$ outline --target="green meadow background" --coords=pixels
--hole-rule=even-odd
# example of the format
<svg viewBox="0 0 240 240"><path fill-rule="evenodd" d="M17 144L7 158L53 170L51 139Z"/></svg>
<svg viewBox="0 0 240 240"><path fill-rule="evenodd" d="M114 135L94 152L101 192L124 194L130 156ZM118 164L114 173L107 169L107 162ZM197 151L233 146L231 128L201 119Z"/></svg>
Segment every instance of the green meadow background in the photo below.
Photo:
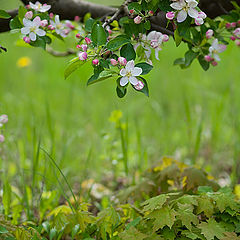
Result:
<svg viewBox="0 0 240 240"><path fill-rule="evenodd" d="M53 188L56 184L52 168L49 160L41 150L38 154L39 145L51 154L71 183L80 181L87 177L100 178L117 170L123 176L122 152L119 132L109 120L112 111L119 110L123 113L122 121L126 124L128 131L127 137L130 171L145 170L163 156L173 156L182 161L199 165L218 177L229 174L240 158L240 133L239 129L240 105L240 58L239 49L231 43L225 52L221 54L222 60L217 68L212 68L207 72L203 71L196 61L191 68L184 70L172 65L175 59L184 55L186 48L185 44L175 48L173 40L165 44L161 53L159 62L154 62L155 68L147 77L150 90L149 98L130 89L125 99L119 99L115 93L116 84L114 79L107 80L87 88L86 83L92 72L91 68L86 65L75 72L68 80L64 80L63 74L67 63L71 58L57 58L49 55L40 49L19 47L15 44L18 38L18 34L5 33L0 35L0 43L8 49L7 53L0 54L0 114L8 114L9 121L4 131L6 142L2 144L0 153L1 175L6 175L16 181L22 176L21 180L28 184L29 177L35 174L38 181L46 181ZM6 1L0 0L0 8L7 9L18 7L18 1ZM21 57L27 57L31 59L32 64L25 68L19 68L16 64ZM99 1L105 4L117 5L120 1ZM63 44L59 43L60 50L64 48Z"/></svg>

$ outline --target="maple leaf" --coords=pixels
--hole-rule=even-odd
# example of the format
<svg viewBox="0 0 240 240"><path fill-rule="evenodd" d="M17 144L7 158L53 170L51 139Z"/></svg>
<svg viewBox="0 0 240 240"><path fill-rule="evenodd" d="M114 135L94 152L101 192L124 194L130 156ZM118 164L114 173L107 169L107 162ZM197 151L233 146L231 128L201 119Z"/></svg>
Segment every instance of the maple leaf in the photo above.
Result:
<svg viewBox="0 0 240 240"><path fill-rule="evenodd" d="M232 232L225 232L224 235L224 237L220 239L223 240L240 240L240 236L239 238L236 233Z"/></svg>
<svg viewBox="0 0 240 240"><path fill-rule="evenodd" d="M176 214L175 210L171 209L171 208L167 206L160 209L155 210L149 214L148 213L147 218L154 219L153 226L153 230L156 231L159 229L165 227L163 226L167 226L171 229L175 221Z"/></svg>
<svg viewBox="0 0 240 240"><path fill-rule="evenodd" d="M130 227L129 229L119 234L120 238L123 240L142 240L146 238L147 237L148 237L147 235L140 232L134 227Z"/></svg>
<svg viewBox="0 0 240 240"><path fill-rule="evenodd" d="M160 195L147 200L140 205L144 206L143 211L153 211L153 210L162 208L163 204L165 203L168 198L168 196L164 194L165 195Z"/></svg>
<svg viewBox="0 0 240 240"><path fill-rule="evenodd" d="M223 235L223 234L225 231L225 229L220 226L214 219L209 219L209 221L208 222L204 222L198 225L200 226L197 226L201 229L201 233L208 239L206 240L214 240L214 237L217 237L218 239L222 239Z"/></svg>
<svg viewBox="0 0 240 240"><path fill-rule="evenodd" d="M225 211L227 207L229 207L233 210L239 210L239 208L235 201L234 200L234 195L232 194L226 194L223 193L219 194L215 194L214 197L213 197L216 202L216 204L221 213Z"/></svg>
<svg viewBox="0 0 240 240"><path fill-rule="evenodd" d="M196 225L199 223L197 216L193 214L191 207L191 205L187 204L182 204L178 203L179 210L178 208L177 213L177 219L180 219L182 221L182 225L186 226L190 231L192 227L192 222L195 226Z"/></svg>
<svg viewBox="0 0 240 240"><path fill-rule="evenodd" d="M202 195L204 196L200 196L202 197L198 199L198 200L197 214L201 214L199 213L204 212L207 217L210 218L213 214L214 210L214 206L212 201L208 196Z"/></svg>

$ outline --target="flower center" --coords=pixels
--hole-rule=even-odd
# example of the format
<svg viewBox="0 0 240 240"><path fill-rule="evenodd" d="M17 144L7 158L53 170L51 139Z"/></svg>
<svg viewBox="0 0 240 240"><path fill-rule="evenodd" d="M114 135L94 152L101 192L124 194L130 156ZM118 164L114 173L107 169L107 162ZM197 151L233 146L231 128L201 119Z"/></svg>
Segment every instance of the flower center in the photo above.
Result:
<svg viewBox="0 0 240 240"><path fill-rule="evenodd" d="M127 72L126 75L129 79L132 75L132 73L131 72Z"/></svg>
<svg viewBox="0 0 240 240"><path fill-rule="evenodd" d="M39 3L37 6L37 9L40 10L40 9L42 5L42 4Z"/></svg>
<svg viewBox="0 0 240 240"><path fill-rule="evenodd" d="M38 27L34 26L30 28L30 30L31 32L35 32L37 28Z"/></svg>

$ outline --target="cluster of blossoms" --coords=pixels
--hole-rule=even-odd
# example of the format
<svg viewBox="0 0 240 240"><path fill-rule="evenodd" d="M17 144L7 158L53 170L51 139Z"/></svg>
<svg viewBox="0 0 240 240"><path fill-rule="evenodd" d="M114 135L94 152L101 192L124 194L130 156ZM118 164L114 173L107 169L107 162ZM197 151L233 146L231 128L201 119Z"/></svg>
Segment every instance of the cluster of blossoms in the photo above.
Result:
<svg viewBox="0 0 240 240"><path fill-rule="evenodd" d="M8 122L8 116L4 114L0 116L0 127L1 129L4 125L5 124ZM0 134L0 144L2 141L3 143L5 139L4 135Z"/></svg>
<svg viewBox="0 0 240 240"><path fill-rule="evenodd" d="M201 11L199 11L198 6L198 2L195 0L172 0L173 2L170 6L176 11L167 12L166 17L167 19L172 20L176 17L178 23L184 22L187 18L189 16L195 20L195 24L197 25L201 25L204 23L204 19L207 17L205 13Z"/></svg>
<svg viewBox="0 0 240 240"><path fill-rule="evenodd" d="M50 31L54 31L60 36L65 38L71 31L75 29L74 25L69 21L65 21L65 23L61 23L58 15L56 15L54 19L54 17L53 13L49 13L49 19L41 19L41 13L45 13L51 9L51 6L46 4L42 4L38 2L34 4L30 2L27 6L28 11L26 13L23 19L23 23L24 27L21 28L21 32L24 36L23 35L23 39L26 43L30 43L36 41L38 36L41 37L46 36L47 32Z"/></svg>
<svg viewBox="0 0 240 240"><path fill-rule="evenodd" d="M148 35L144 34L140 35L139 44L138 42L135 46L135 49L137 49L140 45L144 48L145 52L146 59L149 61L151 54L153 48L155 51L155 56L158 61L159 59L159 51L163 50L162 49L162 46L164 42L168 42L169 40L169 36L160 32L155 31L151 31Z"/></svg>
<svg viewBox="0 0 240 240"><path fill-rule="evenodd" d="M235 41L236 45L239 46L240 46L240 20L237 22L228 23L226 24L226 28L231 34L231 35L230 39L233 41Z"/></svg>
<svg viewBox="0 0 240 240"><path fill-rule="evenodd" d="M208 62L210 62L213 66L217 66L219 61L221 60L219 56L219 53L221 53L225 51L226 49L226 45L222 44L219 44L219 43L218 39L214 38L212 44L209 48L209 54L205 56L205 60ZM209 39L213 38L214 32L212 29L209 29L206 33L206 38Z"/></svg>
<svg viewBox="0 0 240 240"><path fill-rule="evenodd" d="M137 13L134 9L131 9L129 12L131 17L134 17L134 22L135 24L139 24L149 17L150 17L154 15L154 12L151 10L146 12L145 15L140 12Z"/></svg>

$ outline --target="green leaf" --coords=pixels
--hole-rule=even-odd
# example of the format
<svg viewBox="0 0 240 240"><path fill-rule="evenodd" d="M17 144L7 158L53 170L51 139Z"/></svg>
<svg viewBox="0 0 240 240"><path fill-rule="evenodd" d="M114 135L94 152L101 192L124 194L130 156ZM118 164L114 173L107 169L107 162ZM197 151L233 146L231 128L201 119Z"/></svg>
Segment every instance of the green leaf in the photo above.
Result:
<svg viewBox="0 0 240 240"><path fill-rule="evenodd" d="M73 59L69 62L69 63L66 69L65 68L64 76L66 80L74 71L75 71L81 66L85 63L87 62L85 61L80 61L78 57L77 57Z"/></svg>
<svg viewBox="0 0 240 240"><path fill-rule="evenodd" d="M144 27L146 30L150 30L151 28L151 24L149 20L148 20L144 23Z"/></svg>
<svg viewBox="0 0 240 240"><path fill-rule="evenodd" d="M23 19L27 11L27 10L24 6L20 6L18 12L18 17L20 22L23 23Z"/></svg>
<svg viewBox="0 0 240 240"><path fill-rule="evenodd" d="M8 230L4 227L0 225L0 234L4 234L8 233Z"/></svg>
<svg viewBox="0 0 240 240"><path fill-rule="evenodd" d="M182 204L178 203L178 207L179 207L177 211L177 219L181 220L182 224L183 225L187 227L190 231L192 228L192 222L195 225L197 225L199 221L197 216L193 214L193 212L190 205L190 208L188 204Z"/></svg>
<svg viewBox="0 0 240 240"><path fill-rule="evenodd" d="M181 44L182 40L182 38L179 34L178 30L177 28L174 32L174 39L177 47Z"/></svg>
<svg viewBox="0 0 240 240"><path fill-rule="evenodd" d="M131 10L132 10L132 9L136 11L137 13L142 11L142 7L139 3L135 2L131 2L133 3L128 4L128 9Z"/></svg>
<svg viewBox="0 0 240 240"><path fill-rule="evenodd" d="M90 85L100 81L102 81L112 77L115 72L112 71L107 69L106 70L99 72L101 73L96 73L90 77L90 78L87 83L87 85Z"/></svg>
<svg viewBox="0 0 240 240"><path fill-rule="evenodd" d="M46 43L45 38L41 37L37 37L36 41L32 42L34 41L31 41L30 45L34 47L39 47L45 50L46 48Z"/></svg>
<svg viewBox="0 0 240 240"><path fill-rule="evenodd" d="M199 53L197 52L198 53L191 51L193 50L190 50L186 52L185 55L185 65L186 67L191 65L191 64L196 57L197 57Z"/></svg>
<svg viewBox="0 0 240 240"><path fill-rule="evenodd" d="M132 44L130 43L129 43L125 45L121 48L120 53L121 56L126 58L127 61L134 60L135 60L136 56L136 53Z"/></svg>
<svg viewBox="0 0 240 240"><path fill-rule="evenodd" d="M139 63L134 66L136 67L140 67L142 70L142 74L140 75L145 75L149 73L153 68L153 66L147 63L143 62L144 63Z"/></svg>
<svg viewBox="0 0 240 240"><path fill-rule="evenodd" d="M91 36L93 43L94 43L98 46L105 45L107 41L107 34L103 27L102 26L99 22L97 22L93 25L92 29Z"/></svg>
<svg viewBox="0 0 240 240"><path fill-rule="evenodd" d="M57 234L57 230L54 228L53 227L50 231L50 232L49 236L50 240L53 240Z"/></svg>
<svg viewBox="0 0 240 240"><path fill-rule="evenodd" d="M108 42L107 47L106 45L107 49L108 49L112 51L114 51L118 49L124 45L128 43L130 43L130 39L125 35L120 35L118 36L112 40Z"/></svg>
<svg viewBox="0 0 240 240"><path fill-rule="evenodd" d="M0 18L7 19L11 17L5 10L0 9Z"/></svg>
<svg viewBox="0 0 240 240"><path fill-rule="evenodd" d="M6 216L9 215L10 211L10 206L11 202L12 192L11 186L7 180L6 180L3 185L3 193L2 202L4 207L4 211Z"/></svg>
<svg viewBox="0 0 240 240"><path fill-rule="evenodd" d="M146 216L147 218L154 219L153 226L153 230L156 231L159 229L161 229L165 226L167 226L171 229L175 221L176 214L175 210L170 208L169 206L166 206L160 209L155 210Z"/></svg>
<svg viewBox="0 0 240 240"><path fill-rule="evenodd" d="M94 23L97 21L92 18L90 18L86 21L85 25L85 29L87 32L91 32L92 30L92 28L94 24Z"/></svg>
<svg viewBox="0 0 240 240"><path fill-rule="evenodd" d="M132 227L134 227L139 224L139 222L143 219L140 217L138 217L132 221L128 224L127 223L126 230L127 230Z"/></svg>
<svg viewBox="0 0 240 240"><path fill-rule="evenodd" d="M162 207L169 197L168 196L164 194L163 196L163 194L158 196L157 196L149 199L144 202L141 204L144 208L143 207L143 211L153 211L153 210L162 208Z"/></svg>
<svg viewBox="0 0 240 240"><path fill-rule="evenodd" d="M213 215L214 211L214 207L213 203L211 199L205 195L204 195L197 199L198 201L197 214L199 214L203 212L204 212L205 215L209 218Z"/></svg>
<svg viewBox="0 0 240 240"><path fill-rule="evenodd" d="M22 28L22 25L20 21L19 20L18 16L14 17L12 20L11 18L10 25L11 30L18 29Z"/></svg>
<svg viewBox="0 0 240 240"><path fill-rule="evenodd" d="M222 240L223 234L225 231L225 229L220 226L215 220L211 218L207 223L203 222L198 226L201 230L202 234L208 239L206 240L214 240L215 237Z"/></svg>
<svg viewBox="0 0 240 240"><path fill-rule="evenodd" d="M209 69L210 65L210 63L205 60L203 55L200 55L198 58L199 63L205 72L206 71Z"/></svg>
<svg viewBox="0 0 240 240"><path fill-rule="evenodd" d="M123 98L126 94L127 92L127 88L122 87L118 86L117 85L116 91L119 98Z"/></svg>
<svg viewBox="0 0 240 240"><path fill-rule="evenodd" d="M147 236L146 234L139 232L136 228L132 227L127 230L119 234L120 238L123 240L142 240L146 238Z"/></svg>
<svg viewBox="0 0 240 240"><path fill-rule="evenodd" d="M170 5L171 4L169 0L160 0L158 5L161 10L165 12L172 11L173 10Z"/></svg>

